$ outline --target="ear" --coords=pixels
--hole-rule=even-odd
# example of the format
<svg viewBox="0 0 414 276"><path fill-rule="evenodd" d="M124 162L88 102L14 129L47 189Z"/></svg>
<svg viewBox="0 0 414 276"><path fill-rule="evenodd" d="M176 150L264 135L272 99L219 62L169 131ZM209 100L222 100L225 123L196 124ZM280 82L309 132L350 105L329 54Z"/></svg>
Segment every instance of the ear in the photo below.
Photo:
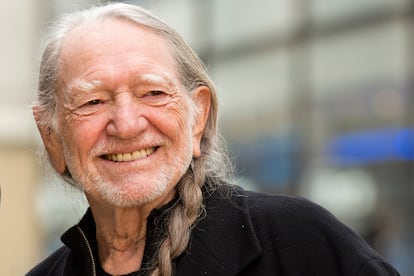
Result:
<svg viewBox="0 0 414 276"><path fill-rule="evenodd" d="M205 129L210 110L211 98L211 93L210 89L206 86L200 86L193 92L192 97L193 101L197 108L197 112L195 117L195 121L193 127L193 156L198 158L201 154L201 139Z"/></svg>
<svg viewBox="0 0 414 276"><path fill-rule="evenodd" d="M66 163L64 157L63 150L59 136L57 132L49 126L47 126L41 123L39 111L39 107L35 106L32 110L36 123L38 129L45 147L50 161L55 170L60 174L63 174L66 169Z"/></svg>

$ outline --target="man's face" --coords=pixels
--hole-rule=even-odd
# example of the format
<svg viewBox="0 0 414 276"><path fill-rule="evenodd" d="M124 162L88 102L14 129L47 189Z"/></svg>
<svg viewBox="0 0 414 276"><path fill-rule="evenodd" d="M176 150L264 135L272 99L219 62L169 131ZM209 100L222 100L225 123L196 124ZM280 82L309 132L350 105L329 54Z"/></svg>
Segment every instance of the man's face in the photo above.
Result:
<svg viewBox="0 0 414 276"><path fill-rule="evenodd" d="M71 30L64 41L61 56L59 87L57 98L57 145L44 141L54 163L66 165L76 183L86 192L87 196L98 200L102 199L116 206L131 206L140 205L155 201L163 202L173 197L175 186L190 164L193 155L199 154L199 134L195 134L195 129L204 128L205 120L198 120L194 113L190 98L179 80L175 63L166 42L154 33L125 21L110 19L88 24ZM61 173L64 166L54 166Z"/></svg>

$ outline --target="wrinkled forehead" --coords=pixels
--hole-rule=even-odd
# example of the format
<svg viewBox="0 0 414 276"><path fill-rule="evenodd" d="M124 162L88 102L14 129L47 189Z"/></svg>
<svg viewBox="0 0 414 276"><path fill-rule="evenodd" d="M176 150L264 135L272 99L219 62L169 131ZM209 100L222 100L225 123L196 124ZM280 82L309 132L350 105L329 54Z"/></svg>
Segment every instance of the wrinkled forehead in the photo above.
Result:
<svg viewBox="0 0 414 276"><path fill-rule="evenodd" d="M63 41L60 56L60 66L61 72L69 73L80 69L84 69L98 60L103 63L114 64L124 62L127 55L133 52L137 53L137 57L142 58L143 62L150 60L154 62L158 62L169 63L170 66L176 67L175 61L171 53L171 48L165 39L148 28L129 21L125 19L107 18L84 23L74 28L67 33Z"/></svg>

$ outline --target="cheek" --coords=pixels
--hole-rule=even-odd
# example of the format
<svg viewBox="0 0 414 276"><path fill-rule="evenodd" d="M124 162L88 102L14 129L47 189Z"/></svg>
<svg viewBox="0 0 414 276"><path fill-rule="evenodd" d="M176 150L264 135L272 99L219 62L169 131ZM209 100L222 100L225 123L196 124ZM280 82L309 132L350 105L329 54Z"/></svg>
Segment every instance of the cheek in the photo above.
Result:
<svg viewBox="0 0 414 276"><path fill-rule="evenodd" d="M192 118L190 114L189 109L185 104L175 104L159 110L158 115L154 116L155 120L153 123L159 130L172 139L177 140L180 142L184 143L184 142L188 143L187 139L191 137L191 132Z"/></svg>
<svg viewBox="0 0 414 276"><path fill-rule="evenodd" d="M65 144L71 147L72 154L82 154L89 153L92 148L98 141L105 127L105 123L103 118L73 118L66 120L67 124L64 125L65 131L64 137L61 139L65 141Z"/></svg>

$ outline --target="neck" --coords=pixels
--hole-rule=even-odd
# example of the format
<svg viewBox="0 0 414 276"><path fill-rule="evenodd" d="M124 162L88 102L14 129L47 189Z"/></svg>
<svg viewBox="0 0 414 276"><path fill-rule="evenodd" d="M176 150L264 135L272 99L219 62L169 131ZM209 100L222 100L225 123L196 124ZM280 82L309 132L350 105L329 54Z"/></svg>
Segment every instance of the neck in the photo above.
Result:
<svg viewBox="0 0 414 276"><path fill-rule="evenodd" d="M105 203L100 199L95 199L87 195L88 200L93 214L96 226L96 236L99 259L103 269L108 273L115 275L127 274L139 270L143 259L146 239L147 219L153 209L161 206L163 204L158 204L155 206L122 207L118 207Z"/></svg>
<svg viewBox="0 0 414 276"><path fill-rule="evenodd" d="M94 215L96 226L96 235L99 258L103 269L107 272L114 275L121 274L125 274L139 270L142 260L145 246L146 228L146 221L148 214L143 212L137 208L117 208L109 209L105 211L98 208L93 208L91 204L91 208Z"/></svg>

